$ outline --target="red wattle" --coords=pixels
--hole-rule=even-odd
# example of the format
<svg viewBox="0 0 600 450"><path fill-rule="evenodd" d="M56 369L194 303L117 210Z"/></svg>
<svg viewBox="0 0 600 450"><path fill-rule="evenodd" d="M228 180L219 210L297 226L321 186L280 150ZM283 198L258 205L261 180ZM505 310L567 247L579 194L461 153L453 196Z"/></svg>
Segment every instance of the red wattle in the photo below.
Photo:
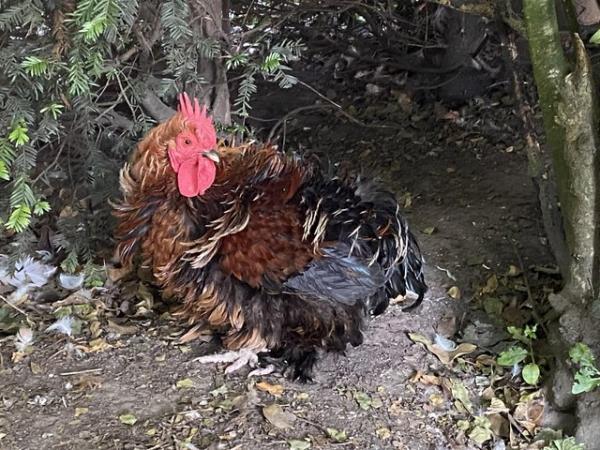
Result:
<svg viewBox="0 0 600 450"><path fill-rule="evenodd" d="M179 192L186 197L194 197L198 195L203 195L206 190L213 184L216 174L216 167L214 163L200 155L196 155L196 157L185 160L179 165L177 173L177 179Z"/></svg>

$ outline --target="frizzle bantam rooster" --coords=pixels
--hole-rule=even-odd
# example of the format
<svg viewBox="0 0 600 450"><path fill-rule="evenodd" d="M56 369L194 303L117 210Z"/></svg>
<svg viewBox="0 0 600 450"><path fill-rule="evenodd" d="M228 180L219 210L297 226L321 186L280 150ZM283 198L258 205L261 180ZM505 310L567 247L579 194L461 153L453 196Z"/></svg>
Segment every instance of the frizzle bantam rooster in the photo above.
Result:
<svg viewBox="0 0 600 450"><path fill-rule="evenodd" d="M390 299L411 291L418 296L411 308L420 304L427 289L422 270L422 257L417 243L400 214L398 203L392 194L362 181L326 177L318 167L299 158L286 156L269 145L249 145L235 148L218 145L214 127L204 108L184 94L179 97L179 111L167 121L155 127L138 145L130 161L121 171L122 202L114 206L118 223L116 234L118 240L117 253L123 264L129 265L137 252L152 270L156 281L166 296L177 298L180 304L177 314L193 326L187 336L206 326L220 336L224 347L238 354L242 363L260 351L261 361L278 362L293 379L309 380L319 351L344 352L348 343L357 346L363 341L362 330L366 316L381 314L387 307Z"/></svg>

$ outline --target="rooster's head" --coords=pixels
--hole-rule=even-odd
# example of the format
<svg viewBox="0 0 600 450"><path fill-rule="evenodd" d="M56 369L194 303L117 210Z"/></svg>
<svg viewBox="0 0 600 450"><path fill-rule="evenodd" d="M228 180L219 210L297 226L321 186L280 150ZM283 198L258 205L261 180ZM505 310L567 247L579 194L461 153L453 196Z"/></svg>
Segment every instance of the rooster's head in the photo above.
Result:
<svg viewBox="0 0 600 450"><path fill-rule="evenodd" d="M168 156L171 167L177 175L177 184L180 194L187 197L193 197L203 194L214 183L216 172L216 165L219 161L219 155L215 150L217 143L215 129L211 119L207 114L205 107L200 107L198 100L191 101L187 94L183 93L179 97L178 113L183 117L183 128L168 144Z"/></svg>

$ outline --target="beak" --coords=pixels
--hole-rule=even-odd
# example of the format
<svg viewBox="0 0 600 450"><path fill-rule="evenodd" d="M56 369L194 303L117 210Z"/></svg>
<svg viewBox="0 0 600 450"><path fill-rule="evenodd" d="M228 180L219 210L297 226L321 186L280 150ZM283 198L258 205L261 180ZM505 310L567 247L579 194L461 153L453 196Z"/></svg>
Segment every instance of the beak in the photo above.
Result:
<svg viewBox="0 0 600 450"><path fill-rule="evenodd" d="M220 162L220 158L219 153L215 150L210 150L201 154L203 156L211 160L216 163L218 163Z"/></svg>

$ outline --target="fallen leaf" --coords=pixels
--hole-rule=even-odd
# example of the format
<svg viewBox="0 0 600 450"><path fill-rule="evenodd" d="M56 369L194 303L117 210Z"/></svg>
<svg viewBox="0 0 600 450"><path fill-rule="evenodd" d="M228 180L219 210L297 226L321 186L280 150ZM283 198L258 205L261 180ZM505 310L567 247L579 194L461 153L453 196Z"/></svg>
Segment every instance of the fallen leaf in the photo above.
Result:
<svg viewBox="0 0 600 450"><path fill-rule="evenodd" d="M296 416L294 414L284 411L280 405L274 404L265 406L262 410L263 414L268 421L277 428L283 429L292 428L292 423L296 420Z"/></svg>
<svg viewBox="0 0 600 450"><path fill-rule="evenodd" d="M74 384L78 391L91 390L95 389L101 386L103 379L96 375L82 375Z"/></svg>
<svg viewBox="0 0 600 450"><path fill-rule="evenodd" d="M417 371L409 380L414 383L419 383L425 385L440 385L441 383L440 378L434 375L429 374L425 374L419 371Z"/></svg>
<svg viewBox="0 0 600 450"><path fill-rule="evenodd" d="M30 364L31 373L35 375L43 373L43 371L42 367L38 364L32 361Z"/></svg>
<svg viewBox="0 0 600 450"><path fill-rule="evenodd" d="M469 438L478 444L481 445L489 440L494 436L490 428L491 424L490 420L484 416L478 416L474 418L474 424L473 428L469 434Z"/></svg>
<svg viewBox="0 0 600 450"><path fill-rule="evenodd" d="M467 420L458 420L456 423L457 428L465 432L470 428L470 422Z"/></svg>
<svg viewBox="0 0 600 450"><path fill-rule="evenodd" d="M436 228L435 226L430 226L432 227L427 227L422 230L423 233L427 235L431 235L438 230Z"/></svg>
<svg viewBox="0 0 600 450"><path fill-rule="evenodd" d="M219 395L224 395L228 393L228 389L226 385L224 384L219 387L209 392L209 394L213 396L213 397L217 397Z"/></svg>
<svg viewBox="0 0 600 450"><path fill-rule="evenodd" d="M326 431L328 436L332 438L335 442L345 442L347 439L347 435L345 431L343 430L340 431L334 428L327 428Z"/></svg>
<svg viewBox="0 0 600 450"><path fill-rule="evenodd" d="M87 413L89 410L89 408L85 407L77 407L79 408L75 408L75 410L74 417L78 417L82 415Z"/></svg>
<svg viewBox="0 0 600 450"><path fill-rule="evenodd" d="M468 392L466 388L462 382L458 380L452 380L451 389L452 396L456 400L455 407L457 403L463 407L467 412L472 413L473 411L472 404L470 400Z"/></svg>
<svg viewBox="0 0 600 450"><path fill-rule="evenodd" d="M131 334L135 334L138 330L137 326L131 325L122 325L114 321L109 319L108 322L108 327L110 330L119 334L125 334L123 335Z"/></svg>
<svg viewBox="0 0 600 450"><path fill-rule="evenodd" d="M137 422L137 419L135 415L131 414L124 414L119 416L119 421L124 424L132 426L133 425Z"/></svg>
<svg viewBox="0 0 600 450"><path fill-rule="evenodd" d="M452 286L447 292L448 295L452 298L456 300L459 300L461 297L461 293L460 289L456 286Z"/></svg>
<svg viewBox="0 0 600 450"><path fill-rule="evenodd" d="M258 383L257 382L256 387L260 390L266 392L276 397L277 397L281 396L284 390L283 386L279 384L271 384L265 381L262 381Z"/></svg>
<svg viewBox="0 0 600 450"><path fill-rule="evenodd" d="M490 276L487 281L485 286L481 289L481 293L484 294L491 294L495 292L497 290L498 286L498 280L496 275L495 274L491 276Z"/></svg>
<svg viewBox="0 0 600 450"><path fill-rule="evenodd" d="M522 272L520 268L514 265L510 265L507 274L507 276L511 277L515 277L521 275Z"/></svg>
<svg viewBox="0 0 600 450"><path fill-rule="evenodd" d="M472 440L479 445L481 445L489 440L493 437L492 431L488 428L480 427L482 426L477 426L472 429L468 436Z"/></svg>
<svg viewBox="0 0 600 450"><path fill-rule="evenodd" d="M391 432L389 428L385 427L381 427L376 430L376 435L380 438L378 439L384 440L389 439L391 436Z"/></svg>
<svg viewBox="0 0 600 450"><path fill-rule="evenodd" d="M440 408L444 405L445 401L444 396L440 394L436 393L429 395L429 403L435 408Z"/></svg>
<svg viewBox="0 0 600 450"><path fill-rule="evenodd" d="M502 414L496 413L488 414L486 411L486 415L490 422L490 429L495 436L508 437L510 429L510 425L508 421Z"/></svg>
<svg viewBox="0 0 600 450"><path fill-rule="evenodd" d="M461 343L453 351L446 351L438 345L433 343L426 337L416 333L409 333L408 335L411 340L416 343L420 343L426 346L429 351L436 355L441 362L449 366L457 357L471 353L477 349L476 345L468 343Z"/></svg>
<svg viewBox="0 0 600 450"><path fill-rule="evenodd" d="M102 352L106 350L110 349L114 347L113 345L107 343L105 339L101 338L97 338L89 342L89 352Z"/></svg>
<svg viewBox="0 0 600 450"><path fill-rule="evenodd" d="M495 397L490 400L490 405L487 412L492 413L508 413L510 409L508 409L503 401Z"/></svg>
<svg viewBox="0 0 600 450"><path fill-rule="evenodd" d="M301 393L296 393L294 396L295 399L303 401L307 400L309 398L309 394L304 392L299 392Z"/></svg>
<svg viewBox="0 0 600 450"><path fill-rule="evenodd" d="M176 387L179 389L187 389L192 388L194 387L194 383L191 379L187 378L179 380L176 383Z"/></svg>
<svg viewBox="0 0 600 450"><path fill-rule="evenodd" d="M289 449L292 450L306 450L310 448L312 444L308 441L302 440L290 440L288 441Z"/></svg>
<svg viewBox="0 0 600 450"><path fill-rule="evenodd" d="M358 391L354 391L353 393L353 397L356 402L357 402L361 409L365 410L369 410L370 409L372 405L372 401L369 395L364 392Z"/></svg>

